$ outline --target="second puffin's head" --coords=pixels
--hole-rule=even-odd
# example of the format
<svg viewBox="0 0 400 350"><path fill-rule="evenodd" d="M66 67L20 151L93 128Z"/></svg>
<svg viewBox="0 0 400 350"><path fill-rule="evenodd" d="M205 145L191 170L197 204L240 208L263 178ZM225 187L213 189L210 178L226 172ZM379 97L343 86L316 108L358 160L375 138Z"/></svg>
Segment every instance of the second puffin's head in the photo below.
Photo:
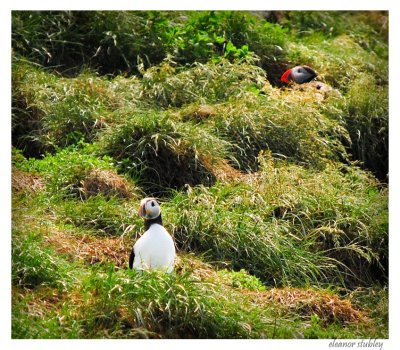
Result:
<svg viewBox="0 0 400 350"><path fill-rule="evenodd" d="M317 73L313 69L306 65L302 65L300 66L296 66L292 68L287 70L283 73L281 77L281 81L286 83L287 84L291 84L289 83L294 82L300 84L307 82L309 82L315 78L317 77Z"/></svg>
<svg viewBox="0 0 400 350"><path fill-rule="evenodd" d="M141 200L139 208L139 214L138 212L139 217L142 217L148 220L157 218L160 214L161 212L159 203L157 202L155 198L148 197Z"/></svg>

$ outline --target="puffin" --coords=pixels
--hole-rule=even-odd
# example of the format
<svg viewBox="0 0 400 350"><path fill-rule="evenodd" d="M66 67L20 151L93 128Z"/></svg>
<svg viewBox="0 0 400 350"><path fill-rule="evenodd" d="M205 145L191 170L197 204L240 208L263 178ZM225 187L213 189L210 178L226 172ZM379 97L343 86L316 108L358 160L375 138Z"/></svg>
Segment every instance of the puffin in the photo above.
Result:
<svg viewBox="0 0 400 350"><path fill-rule="evenodd" d="M307 83L311 81L317 77L317 73L311 68L309 66L303 65L299 65L301 66L296 66L292 68L285 71L281 77L281 81L288 84L292 82L294 82L298 84L302 84Z"/></svg>
<svg viewBox="0 0 400 350"><path fill-rule="evenodd" d="M138 215L144 219L145 232L135 243L130 254L129 261L129 268L141 271L148 270L160 270L170 274L173 271L175 258L176 255L174 242L171 236L163 226L160 206L155 198L148 197L141 200Z"/></svg>

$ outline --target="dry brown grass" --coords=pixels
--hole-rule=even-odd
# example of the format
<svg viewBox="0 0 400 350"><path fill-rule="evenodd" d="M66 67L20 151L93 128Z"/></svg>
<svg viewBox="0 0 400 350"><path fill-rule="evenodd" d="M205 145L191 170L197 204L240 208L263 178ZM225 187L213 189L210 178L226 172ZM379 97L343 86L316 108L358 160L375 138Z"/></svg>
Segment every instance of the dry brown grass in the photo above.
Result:
<svg viewBox="0 0 400 350"><path fill-rule="evenodd" d="M36 192L44 190L45 185L43 180L40 176L36 176L26 172L18 170L13 168L12 171L12 189L17 192L27 191L30 192Z"/></svg>
<svg viewBox="0 0 400 350"><path fill-rule="evenodd" d="M279 304L284 308L306 318L311 317L311 315L317 315L324 324L329 324L335 321L342 323L351 323L366 322L367 318L364 313L353 306L350 301L341 299L336 295L321 291L317 291L310 289L303 289L287 287L285 288L273 288L264 292L258 292L248 291L244 293L251 297L252 301L260 305L271 304Z"/></svg>
<svg viewBox="0 0 400 350"><path fill-rule="evenodd" d="M192 120L192 121L201 122L205 120L210 118L216 114L216 110L214 106L210 105L202 104L204 105L196 106L192 106L188 108L185 112L183 117L183 121L187 121Z"/></svg>
<svg viewBox="0 0 400 350"><path fill-rule="evenodd" d="M201 281L209 281L217 278L217 273L215 269L209 264L204 262L197 258L196 258L194 254L180 254L176 257L175 264L175 268L176 272L181 274L189 272L194 279Z"/></svg>
<svg viewBox="0 0 400 350"><path fill-rule="evenodd" d="M86 198L95 195L99 194L103 194L107 196L117 196L121 198L128 198L128 199L133 197L133 189L131 185L122 177L113 171L111 170L97 169L93 169L82 183L81 191Z"/></svg>
<svg viewBox="0 0 400 350"><path fill-rule="evenodd" d="M51 246L59 253L68 255L75 260L82 260L88 264L92 264L100 262L113 262L117 267L121 268L127 265L128 258L133 242L125 236L117 237L105 237L99 238L87 235L78 236L69 234L66 232L55 230L51 230L45 237L46 242Z"/></svg>
<svg viewBox="0 0 400 350"><path fill-rule="evenodd" d="M24 306L25 313L29 314L31 318L32 317L39 318L44 318L48 313L52 311L57 310L59 304L62 302L63 298L62 292L58 290L53 288L45 287L39 288L35 290L20 288L22 287L12 286L12 298L15 305L19 303L24 299L26 303Z"/></svg>
<svg viewBox="0 0 400 350"><path fill-rule="evenodd" d="M241 179L247 174L231 166L227 160L223 159L213 161L213 160L206 157L202 157L202 162L209 171L215 176L217 180L223 183L229 183L229 182Z"/></svg>
<svg viewBox="0 0 400 350"><path fill-rule="evenodd" d="M294 84L284 87L283 89L271 88L267 86L264 87L264 91L271 97L284 99L291 103L296 103L306 105L311 105L317 108L317 104L330 98L341 98L342 96L338 90L327 84L319 81L312 81L307 83L301 84Z"/></svg>

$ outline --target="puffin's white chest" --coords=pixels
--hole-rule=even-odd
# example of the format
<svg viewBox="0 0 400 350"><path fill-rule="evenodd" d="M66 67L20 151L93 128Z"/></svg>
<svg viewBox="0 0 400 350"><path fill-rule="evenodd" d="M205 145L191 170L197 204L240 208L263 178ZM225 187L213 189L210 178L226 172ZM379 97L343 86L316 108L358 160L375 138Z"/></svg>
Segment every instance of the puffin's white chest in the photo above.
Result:
<svg viewBox="0 0 400 350"><path fill-rule="evenodd" d="M175 257L175 248L173 240L169 233L168 233L164 227L158 224L153 224L139 239L135 244L133 249L134 249L135 256L133 264L133 268L140 270L154 269L163 270L170 273L173 269Z"/></svg>

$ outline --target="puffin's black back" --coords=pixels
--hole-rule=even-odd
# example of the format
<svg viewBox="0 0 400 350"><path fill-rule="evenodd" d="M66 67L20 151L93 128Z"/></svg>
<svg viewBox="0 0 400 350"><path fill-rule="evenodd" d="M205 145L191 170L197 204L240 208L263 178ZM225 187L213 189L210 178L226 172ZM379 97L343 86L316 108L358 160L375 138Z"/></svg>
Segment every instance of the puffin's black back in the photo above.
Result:
<svg viewBox="0 0 400 350"><path fill-rule="evenodd" d="M309 76L305 78L300 82L298 83L305 83L310 82L315 78L317 77L317 73L311 68L305 65L301 67L309 74Z"/></svg>
<svg viewBox="0 0 400 350"><path fill-rule="evenodd" d="M133 268L133 264L135 256L135 253L133 247L132 250L130 254L129 261L129 268L131 269Z"/></svg>

